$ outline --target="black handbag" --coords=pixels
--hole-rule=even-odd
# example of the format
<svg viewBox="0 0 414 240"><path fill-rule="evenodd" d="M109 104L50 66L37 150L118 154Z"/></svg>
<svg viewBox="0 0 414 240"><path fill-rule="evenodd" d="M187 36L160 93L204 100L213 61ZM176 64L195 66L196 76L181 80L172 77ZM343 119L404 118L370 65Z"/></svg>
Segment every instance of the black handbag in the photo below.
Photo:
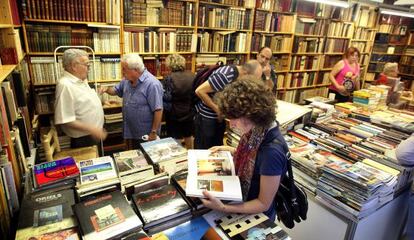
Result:
<svg viewBox="0 0 414 240"><path fill-rule="evenodd" d="M287 228L293 228L295 224L294 222L298 223L307 218L308 204L306 192L301 188L295 185L292 170L291 162L290 153L287 147L282 144L285 149L286 153L287 161L287 169L288 175L284 176L280 184L278 191L274 200L275 202L277 216L278 220L282 222Z"/></svg>

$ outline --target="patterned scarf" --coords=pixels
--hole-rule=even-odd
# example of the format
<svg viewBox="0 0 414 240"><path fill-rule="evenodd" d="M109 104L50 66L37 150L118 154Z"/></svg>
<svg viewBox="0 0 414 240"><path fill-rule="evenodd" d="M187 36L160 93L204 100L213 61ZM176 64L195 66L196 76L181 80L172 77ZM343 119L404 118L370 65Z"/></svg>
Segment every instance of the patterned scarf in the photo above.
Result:
<svg viewBox="0 0 414 240"><path fill-rule="evenodd" d="M254 171L255 162L258 149L260 145L263 140L265 133L265 129L262 127L255 127L247 133L242 136L234 155L234 158L236 174L239 176L242 190L243 200L246 201L250 189L251 181Z"/></svg>

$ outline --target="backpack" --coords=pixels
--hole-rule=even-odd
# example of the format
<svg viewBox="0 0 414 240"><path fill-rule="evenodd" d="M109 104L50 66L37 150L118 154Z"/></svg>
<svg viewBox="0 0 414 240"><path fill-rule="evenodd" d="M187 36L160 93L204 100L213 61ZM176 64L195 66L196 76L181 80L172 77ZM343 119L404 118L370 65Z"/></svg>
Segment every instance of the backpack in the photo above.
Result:
<svg viewBox="0 0 414 240"><path fill-rule="evenodd" d="M196 95L195 91L198 87L204 83L214 71L220 67L224 66L223 62L219 61L214 65L211 65L199 70L195 76L194 81L192 87L192 92L191 103L194 109L194 107L202 100Z"/></svg>
<svg viewBox="0 0 414 240"><path fill-rule="evenodd" d="M308 206L307 196L305 190L300 187L296 186L294 181L291 163L291 157L288 147L283 143L282 146L286 153L287 163L287 169L288 175L284 176L279 186L276 196L274 200L275 202L276 212L278 220L282 222L287 228L293 228L295 224L294 222L298 223L302 220L306 220L307 216ZM272 143L280 144L280 143L276 138Z"/></svg>

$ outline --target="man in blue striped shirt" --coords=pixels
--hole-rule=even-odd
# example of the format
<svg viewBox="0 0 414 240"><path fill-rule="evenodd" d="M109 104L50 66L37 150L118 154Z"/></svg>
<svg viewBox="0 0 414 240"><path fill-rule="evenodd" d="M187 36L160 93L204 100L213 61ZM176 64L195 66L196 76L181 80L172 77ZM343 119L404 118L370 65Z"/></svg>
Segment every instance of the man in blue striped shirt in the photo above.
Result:
<svg viewBox="0 0 414 240"><path fill-rule="evenodd" d="M255 75L259 80L262 74L262 68L260 64L257 60L251 60L244 64L245 65L237 66L227 65L219 68L212 73L207 80L197 88L195 92L201 100L196 106L195 126L194 149L207 149L214 146L218 146L223 144L223 140L225 128L225 123L220 115L218 107L213 100L214 94L224 89L225 86L239 77L246 75Z"/></svg>

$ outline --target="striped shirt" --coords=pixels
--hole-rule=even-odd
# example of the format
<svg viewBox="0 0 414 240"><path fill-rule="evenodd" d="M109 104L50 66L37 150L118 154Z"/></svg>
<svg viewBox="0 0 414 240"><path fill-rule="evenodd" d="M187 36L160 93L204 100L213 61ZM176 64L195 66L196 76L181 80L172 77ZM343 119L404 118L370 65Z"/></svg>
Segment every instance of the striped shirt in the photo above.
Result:
<svg viewBox="0 0 414 240"><path fill-rule="evenodd" d="M237 78L239 74L236 66L235 66L227 65L229 66L225 66L221 67L216 70L209 76L208 81L214 92L208 95L212 98L214 97L215 92L218 92L224 89L225 86ZM202 116L206 118L215 119L217 119L217 115L211 108L206 105L201 101L196 105L197 112Z"/></svg>

